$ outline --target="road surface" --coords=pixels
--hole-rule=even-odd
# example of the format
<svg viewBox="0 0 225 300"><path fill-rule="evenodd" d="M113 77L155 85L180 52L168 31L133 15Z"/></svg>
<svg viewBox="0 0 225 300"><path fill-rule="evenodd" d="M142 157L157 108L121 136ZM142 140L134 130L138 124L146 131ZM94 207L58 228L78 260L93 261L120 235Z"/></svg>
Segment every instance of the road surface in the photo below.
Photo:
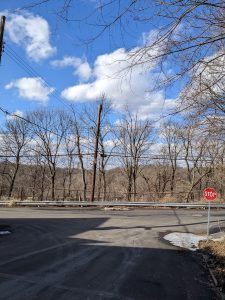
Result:
<svg viewBox="0 0 225 300"><path fill-rule="evenodd" d="M220 299L213 288L208 271L204 269L198 254L171 245L163 240L162 236L171 231L202 233L206 232L207 211L194 210L162 209L137 209L126 211L107 211L89 208L79 209L55 208L0 208L0 225L11 225L12 234L0 236L0 299L9 300L36 300L103 299L134 299L147 300L186 299L195 300ZM218 219L225 222L225 210L212 211L212 220L216 226Z"/></svg>

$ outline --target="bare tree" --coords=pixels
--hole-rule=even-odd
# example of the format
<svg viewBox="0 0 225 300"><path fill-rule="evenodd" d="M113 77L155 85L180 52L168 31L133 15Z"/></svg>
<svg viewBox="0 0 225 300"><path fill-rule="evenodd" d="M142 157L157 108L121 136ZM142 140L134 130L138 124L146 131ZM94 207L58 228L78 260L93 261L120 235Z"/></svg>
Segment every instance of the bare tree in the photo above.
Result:
<svg viewBox="0 0 225 300"><path fill-rule="evenodd" d="M188 120L188 122L179 129L179 134L182 144L182 152L186 166L187 179L187 183L188 189L186 199L187 201L196 199L195 198L194 192L198 186L199 200L202 196L202 191L204 184L204 179L205 179L212 175L213 168L214 162L217 156L217 146L214 142L210 142L211 138L211 134L208 132L208 128L203 124L195 122Z"/></svg>
<svg viewBox="0 0 225 300"><path fill-rule="evenodd" d="M29 123L21 119L15 117L6 120L5 128L2 132L2 152L9 156L7 164L7 169L6 167L4 173L9 183L9 188L8 197L11 197L13 190L17 174L18 174L22 156L27 154L29 149L29 143L31 138L30 133L30 128Z"/></svg>
<svg viewBox="0 0 225 300"><path fill-rule="evenodd" d="M117 145L117 141L115 140L110 139L112 131L112 129L108 123L105 127L106 128L101 128L99 139L99 153L100 151L99 160L99 179L98 196L99 200L101 197L102 181L103 179L103 199L106 200L107 190L107 183L106 170L108 163L110 160L112 153L116 147Z"/></svg>
<svg viewBox="0 0 225 300"><path fill-rule="evenodd" d="M161 131L161 134L164 140L165 145L164 146L164 152L168 157L168 163L169 161L171 167L170 186L171 195L173 196L176 180L176 175L178 164L178 157L181 151L181 145L178 132L179 126L180 125L176 122L170 121L163 125L163 127Z"/></svg>
<svg viewBox="0 0 225 300"><path fill-rule="evenodd" d="M57 162L58 164L60 150L63 143L63 140L67 131L68 126L68 122L65 122L67 116L65 112L61 110L38 110L31 113L30 118L31 122L36 125L33 125L33 131L36 137L36 141L41 152L41 154L45 159L49 169L51 176L51 198L55 200L55 185Z"/></svg>
<svg viewBox="0 0 225 300"><path fill-rule="evenodd" d="M137 178L139 174L142 156L146 154L152 144L152 135L153 131L152 126L149 120L140 120L137 114L133 116L127 109L127 113L121 121L119 127L118 125L118 130L115 130L115 135L118 141L117 147L121 155L121 160L123 167L124 172L127 178L127 200L130 201L131 200L131 196L133 193L133 200L137 199L136 198L137 192Z"/></svg>
<svg viewBox="0 0 225 300"><path fill-rule="evenodd" d="M64 150L66 154L66 156L64 156L62 161L63 169L65 169L63 181L63 200L67 197L71 197L72 176L75 165L75 157L77 145L74 133L73 131L74 127L74 119L73 121L69 115L68 116L68 120L65 120L65 122L68 121L68 128L67 126L68 131L65 135L63 140L64 144ZM68 178L68 191L66 194L66 182Z"/></svg>
<svg viewBox="0 0 225 300"><path fill-rule="evenodd" d="M75 144L77 149L78 157L81 169L82 174L83 190L83 200L86 201L87 199L87 178L86 169L83 156L86 153L84 152L88 149L84 149L82 141L84 140L84 137L82 129L82 121L79 114L76 112L76 108L73 106L71 106L71 130L74 131L75 139Z"/></svg>
<svg viewBox="0 0 225 300"><path fill-rule="evenodd" d="M143 179L146 185L143 189L145 193L146 192L146 188L147 186L148 195L150 195L152 200L154 199L157 200L162 199L167 191L168 184L170 183L171 174L170 165L169 165L167 157L162 157L157 158L157 161L149 165L145 165L140 171L140 175ZM161 149L160 153L162 153L163 149Z"/></svg>
<svg viewBox="0 0 225 300"><path fill-rule="evenodd" d="M163 157L160 157L154 165L155 173L156 174L154 183L155 191L159 199L165 196L165 192L167 191L167 186L170 184L171 185L171 169L170 165L168 161L167 152L168 154L167 149L164 148L166 147L162 147L160 150L160 155ZM171 189L171 187L170 186L170 191Z"/></svg>
<svg viewBox="0 0 225 300"><path fill-rule="evenodd" d="M88 105L84 106L83 109L81 119L84 127L88 129L90 134L88 136L90 148L89 151L93 149L94 142L96 138L97 116L98 106L101 101L103 108L101 114L100 122L101 126L100 125L99 141L98 162L99 160L98 169L98 198L102 197L101 196L101 191L103 187L103 198L106 199L106 190L107 186L106 177L106 168L111 156L111 153L114 147L114 143L109 144L110 140L110 136L112 137L111 125L109 119L109 115L112 110L110 102L106 100L103 95L101 100L96 102L95 104L90 106ZM103 186L102 184L103 181Z"/></svg>
<svg viewBox="0 0 225 300"><path fill-rule="evenodd" d="M219 151L217 159L215 162L216 166L215 165L215 170L214 177L215 175L215 180L217 184L221 200L222 199L224 198L225 190L225 180L224 182L225 174L225 160L224 162L225 154L225 146L223 141L220 141Z"/></svg>
<svg viewBox="0 0 225 300"><path fill-rule="evenodd" d="M37 151L34 156L35 157L30 160L30 164L33 168L32 167L33 171L31 175L32 183L32 200L34 201L35 199L37 187L37 183L39 175L38 172L39 174L40 158L40 153ZM34 166L31 165L34 164Z"/></svg>

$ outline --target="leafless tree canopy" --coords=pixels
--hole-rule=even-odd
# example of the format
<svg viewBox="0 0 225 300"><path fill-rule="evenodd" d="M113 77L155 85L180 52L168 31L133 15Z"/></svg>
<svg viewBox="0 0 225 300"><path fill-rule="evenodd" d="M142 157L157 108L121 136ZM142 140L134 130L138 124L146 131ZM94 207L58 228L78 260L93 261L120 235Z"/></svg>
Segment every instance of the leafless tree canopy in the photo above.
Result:
<svg viewBox="0 0 225 300"><path fill-rule="evenodd" d="M140 24L149 24L152 29L154 25L155 33L150 39L146 39L145 44L133 53L134 63L144 63L147 61L158 58L172 57L181 62L178 74L191 69L200 61L207 56L220 52L224 49L225 27L225 4L223 0L217 0L213 1L205 0L183 0L179 1L175 0L155 0L151 1L141 0L131 0L127 1L115 0L96 1L97 3L94 7L91 14L78 18L76 9L77 1L68 1L62 0L57 3L56 9L57 13L67 21L74 21L86 23L97 28L97 34L90 37L90 41L93 41L105 32L118 25L121 30L121 34L129 33L129 24L133 23ZM25 7L34 7L38 5L53 1L51 0L31 2ZM152 51L152 49L160 49L163 44L163 51Z"/></svg>
<svg viewBox="0 0 225 300"><path fill-rule="evenodd" d="M225 192L224 169L224 155L225 151L224 132L207 120L199 120L188 117L180 122L171 120L163 123L161 127L155 128L149 120L145 120L127 110L118 123L111 124L110 119L111 109L108 103L103 111L99 142L96 194L96 200L161 201L202 201L202 190L208 185L213 185L218 189L222 198ZM5 124L1 131L1 138L0 151L1 155L0 166L0 196L9 198L41 200L50 199L71 199L88 201L90 197L92 173L93 152L95 140L96 120L94 115L84 114L89 108L85 105L81 113L74 105L70 110L56 110L49 109L33 111L25 117L7 116Z"/></svg>
<svg viewBox="0 0 225 300"><path fill-rule="evenodd" d="M134 66L141 65L146 69L153 63L157 62L161 69L163 75L158 83L157 87L161 87L184 77L186 87L183 91L181 97L180 110L187 110L194 106L200 114L208 110L212 111L219 114L224 111L224 57L225 51L224 47L225 35L225 4L224 0L156 0L149 1L143 0L131 0L127 1L119 0L98 0L93 7L93 10L81 16L76 9L79 1L69 0L70 1L60 0L55 6L55 13L66 22L76 22L87 29L91 26L90 31L91 35L82 39L77 31L77 37L84 43L94 43L96 39L105 34L111 36L115 33L117 39L120 31L121 41L124 41L126 48L126 37L133 35L134 26L144 25L149 26L149 33L145 32L145 37L143 43L129 52L129 67L131 70ZM24 8L34 8L40 5L47 5L54 0L38 0L33 2L28 1ZM172 68L172 72L167 71Z"/></svg>

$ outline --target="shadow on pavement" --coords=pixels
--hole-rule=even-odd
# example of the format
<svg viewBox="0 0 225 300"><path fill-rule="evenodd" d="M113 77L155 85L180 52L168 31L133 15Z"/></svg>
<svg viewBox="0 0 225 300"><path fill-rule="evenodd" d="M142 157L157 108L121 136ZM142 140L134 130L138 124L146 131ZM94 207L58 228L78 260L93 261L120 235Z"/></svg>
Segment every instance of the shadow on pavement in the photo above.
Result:
<svg viewBox="0 0 225 300"><path fill-rule="evenodd" d="M110 230L116 227L99 228L109 219L105 218L80 218L68 219L45 218L41 219L9 219L0 221L11 225L14 233L9 236L0 237L0 299L8 300L30 300L95 299L138 299L142 300L173 299L208 300L219 299L209 284L209 275L199 263L196 254L176 248L172 246L166 249L162 243L162 249L157 248L154 242L147 248L141 248L141 241L134 240L129 236L125 238L119 235L121 227L117 227L118 233L113 241ZM109 237L106 241L100 239L101 230L109 230ZM78 236L88 233L88 239Z"/></svg>

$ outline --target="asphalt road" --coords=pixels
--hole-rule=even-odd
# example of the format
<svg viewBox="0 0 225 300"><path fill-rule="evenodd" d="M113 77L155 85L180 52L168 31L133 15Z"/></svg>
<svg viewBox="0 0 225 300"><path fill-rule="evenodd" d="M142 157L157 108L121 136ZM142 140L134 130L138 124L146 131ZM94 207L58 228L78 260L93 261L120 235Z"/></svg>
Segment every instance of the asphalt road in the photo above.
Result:
<svg viewBox="0 0 225 300"><path fill-rule="evenodd" d="M161 237L170 231L205 233L206 229L207 212L198 210L179 210L169 209L153 210L107 211L96 209L80 209L32 208L0 208L0 225L10 225L13 231L11 235L0 236L0 299L8 300L36 300L103 299L137 299L144 300L171 299L194 300L220 299L213 288L208 271L203 267L198 254L178 248L167 243ZM217 227L218 219L225 222L225 210L212 211L213 224Z"/></svg>

